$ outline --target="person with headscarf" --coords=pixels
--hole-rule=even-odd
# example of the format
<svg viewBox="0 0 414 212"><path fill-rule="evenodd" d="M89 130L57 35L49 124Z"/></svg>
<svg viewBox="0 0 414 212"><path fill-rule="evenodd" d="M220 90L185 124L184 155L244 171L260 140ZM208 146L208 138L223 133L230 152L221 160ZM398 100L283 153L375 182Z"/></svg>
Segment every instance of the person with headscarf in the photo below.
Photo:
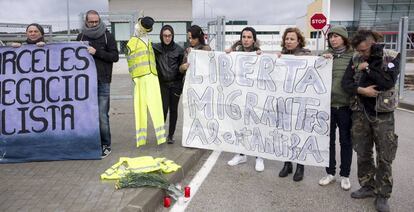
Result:
<svg viewBox="0 0 414 212"><path fill-rule="evenodd" d="M154 19L150 17L146 16L138 18L138 22L135 26L135 35L131 37L127 44L127 49L128 51L127 58L130 75L135 85L134 88L134 108L136 132L136 145L139 147L147 143L147 110L149 110L152 119L158 145L162 144L166 142L162 101L160 92L160 88L156 66L154 51L152 47L152 43L147 34L152 31L152 27L154 23Z"/></svg>
<svg viewBox="0 0 414 212"><path fill-rule="evenodd" d="M31 23L33 24L29 24L26 29L26 40L23 44L35 44L39 47L43 47L46 44L44 38L44 30L42 26L36 23ZM11 46L17 48L21 46L22 44L23 43L19 43L15 42L11 44Z"/></svg>
<svg viewBox="0 0 414 212"><path fill-rule="evenodd" d="M88 41L88 52L94 57L97 72L98 84L98 95L99 117L99 122L101 142L102 152L102 159L111 153L111 138L109 118L110 98L110 85L112 77L113 63L119 61L119 54L114 36L107 30L98 13L94 10L90 10L86 12L85 23L83 26L82 31L77 37L76 41Z"/></svg>
<svg viewBox="0 0 414 212"><path fill-rule="evenodd" d="M159 81L160 85L162 100L163 104L164 120L165 122L168 111L170 112L169 121L169 130L167 138L167 143L172 145L175 141L173 137L175 131L178 114L178 104L183 88L183 79L184 75L179 71L179 67L183 61L184 49L174 42L174 29L169 25L164 25L160 32L160 37L161 43L157 43L153 45L155 55Z"/></svg>

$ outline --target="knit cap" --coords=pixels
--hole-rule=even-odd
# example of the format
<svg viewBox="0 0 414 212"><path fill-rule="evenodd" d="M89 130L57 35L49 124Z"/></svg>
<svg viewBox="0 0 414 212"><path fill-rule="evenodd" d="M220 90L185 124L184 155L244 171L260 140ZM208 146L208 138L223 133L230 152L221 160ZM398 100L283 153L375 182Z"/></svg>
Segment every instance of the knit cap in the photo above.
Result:
<svg viewBox="0 0 414 212"><path fill-rule="evenodd" d="M348 39L348 34L347 30L344 26L338 25L336 26L334 26L330 28L328 35L329 37L329 34L334 33L339 35L343 37L344 38Z"/></svg>

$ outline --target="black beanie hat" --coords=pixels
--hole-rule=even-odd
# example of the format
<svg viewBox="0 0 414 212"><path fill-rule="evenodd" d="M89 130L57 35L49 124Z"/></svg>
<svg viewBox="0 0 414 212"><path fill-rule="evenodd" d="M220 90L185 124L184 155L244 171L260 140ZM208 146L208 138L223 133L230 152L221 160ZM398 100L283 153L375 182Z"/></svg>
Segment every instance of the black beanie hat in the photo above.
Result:
<svg viewBox="0 0 414 212"><path fill-rule="evenodd" d="M29 27L31 26L35 26L40 32L43 37L44 35L44 30L42 26L36 23L31 23L33 24L29 24L26 29L26 33L27 32Z"/></svg>
<svg viewBox="0 0 414 212"><path fill-rule="evenodd" d="M141 25L144 29L149 32L153 30L152 29L154 23L154 19L148 16L144 16L146 17L142 17L137 20L140 21Z"/></svg>

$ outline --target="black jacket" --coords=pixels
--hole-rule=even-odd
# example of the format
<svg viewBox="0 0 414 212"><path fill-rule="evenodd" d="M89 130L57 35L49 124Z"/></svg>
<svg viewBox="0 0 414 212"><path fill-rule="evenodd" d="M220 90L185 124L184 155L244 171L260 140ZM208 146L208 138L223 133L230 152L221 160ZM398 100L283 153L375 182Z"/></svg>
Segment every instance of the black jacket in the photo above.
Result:
<svg viewBox="0 0 414 212"><path fill-rule="evenodd" d="M366 111L370 114L375 114L376 98L364 96L357 93L358 86L364 88L372 85L376 85L376 90L381 91L388 90L395 86L399 73L400 55L393 51L389 50L384 50L384 45L376 44L371 47L371 55L366 61L369 65L367 71L358 71L356 66L365 61L362 57L355 55L348 65L343 77L341 84L343 89L348 93L354 95L358 95Z"/></svg>
<svg viewBox="0 0 414 212"><path fill-rule="evenodd" d="M95 39L88 37L81 32L77 37L76 41L89 41L89 45L95 48L97 52L93 56L96 65L98 81L104 83L110 83L112 78L113 63L119 61L119 54L115 40L111 33L107 29L104 34L100 38Z"/></svg>
<svg viewBox="0 0 414 212"><path fill-rule="evenodd" d="M167 46L161 43L153 44L154 53L156 58L156 65L158 73L160 83L167 83L176 82L182 83L183 77L184 76L179 70L179 66L183 63L184 52L183 48L178 45L174 42Z"/></svg>

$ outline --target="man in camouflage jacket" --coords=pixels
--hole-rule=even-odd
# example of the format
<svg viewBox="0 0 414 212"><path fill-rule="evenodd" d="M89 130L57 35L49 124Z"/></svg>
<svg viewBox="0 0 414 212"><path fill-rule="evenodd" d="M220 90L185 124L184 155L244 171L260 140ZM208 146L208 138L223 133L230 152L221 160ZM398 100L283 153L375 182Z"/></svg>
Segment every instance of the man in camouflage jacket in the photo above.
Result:
<svg viewBox="0 0 414 212"><path fill-rule="evenodd" d="M361 188L351 193L351 198L359 198L376 197L374 204L378 211L389 211L389 206L387 201L391 194L393 182L392 173L392 162L395 157L398 144L398 137L395 133L394 122L394 112L391 110L386 112L378 110L377 106L378 95L382 92L389 90L395 87L399 72L399 54L391 50L385 50L384 46L376 43L380 38L377 33L369 30L359 30L352 40L352 45L358 52L354 55L347 68L341 83L344 90L353 95L351 102L351 109L354 111L352 117L352 134L353 148L357 154L358 178ZM373 150L374 144L376 153L377 161L376 166L373 156ZM393 101L396 99L390 99L386 101Z"/></svg>

